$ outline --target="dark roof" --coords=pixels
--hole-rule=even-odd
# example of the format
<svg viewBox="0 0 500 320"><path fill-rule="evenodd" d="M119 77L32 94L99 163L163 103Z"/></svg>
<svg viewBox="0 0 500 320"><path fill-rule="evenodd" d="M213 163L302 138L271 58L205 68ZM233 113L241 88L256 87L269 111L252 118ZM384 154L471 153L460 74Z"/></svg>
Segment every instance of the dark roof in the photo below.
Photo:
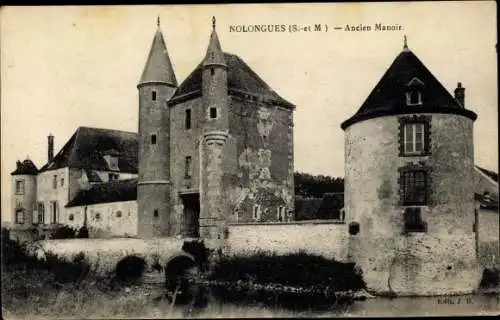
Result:
<svg viewBox="0 0 500 320"><path fill-rule="evenodd" d="M101 178L99 176L94 170L86 169L85 168L85 173L89 182L96 183L102 182Z"/></svg>
<svg viewBox="0 0 500 320"><path fill-rule="evenodd" d="M137 179L131 179L127 180L117 180L110 182L95 184L91 186L88 190L82 190L65 206L67 207L82 206L94 204L127 201L137 200Z"/></svg>
<svg viewBox="0 0 500 320"><path fill-rule="evenodd" d="M300 198L296 197L295 202L295 220L311 220L316 219L318 209L319 209L323 201L323 198Z"/></svg>
<svg viewBox="0 0 500 320"><path fill-rule="evenodd" d="M382 116L410 113L450 113L463 115L475 120L478 116L473 112L464 108L443 86L426 67L412 51L406 49L399 54L354 116L343 122L341 126L344 130L350 125L360 121ZM406 99L405 94L407 86L415 77L423 83L422 89L422 101L423 105L417 106L406 106Z"/></svg>
<svg viewBox="0 0 500 320"><path fill-rule="evenodd" d="M224 57L228 70L228 84L229 94L246 94L255 96L260 99L290 108L294 108L294 105L282 98L261 79L244 61L234 54L224 53ZM202 83L202 62L195 69L182 83L178 88L170 101L170 105L183 101L188 98L201 95Z"/></svg>
<svg viewBox="0 0 500 320"><path fill-rule="evenodd" d="M493 180L498 183L498 173L495 172L490 170L485 169L476 165L477 169L478 169L483 173L489 177Z"/></svg>
<svg viewBox="0 0 500 320"><path fill-rule="evenodd" d="M170 58L166 46L163 35L159 26L155 34L141 78L139 84L150 83L165 83L174 87L177 87L177 82Z"/></svg>
<svg viewBox="0 0 500 320"><path fill-rule="evenodd" d="M29 159L27 159L22 162L18 161L17 160L16 166L16 170L15 170L10 174L13 175L36 175L38 174L38 170L34 163Z"/></svg>
<svg viewBox="0 0 500 320"><path fill-rule="evenodd" d="M40 172L50 170L66 167L96 170L109 170L107 163L104 157L106 154L118 152L118 166L120 172L137 173L138 157L138 142L137 133L127 132L115 130L84 127L79 127L73 135L54 158L40 169Z"/></svg>

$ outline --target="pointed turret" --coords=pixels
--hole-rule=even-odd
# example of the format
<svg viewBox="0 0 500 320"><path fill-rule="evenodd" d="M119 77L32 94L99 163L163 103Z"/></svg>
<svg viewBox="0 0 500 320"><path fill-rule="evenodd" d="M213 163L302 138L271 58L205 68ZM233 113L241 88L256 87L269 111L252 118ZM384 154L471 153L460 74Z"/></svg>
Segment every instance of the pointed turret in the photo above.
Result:
<svg viewBox="0 0 500 320"><path fill-rule="evenodd" d="M175 87L178 85L172 65L161 30L158 16L157 27L146 63L138 87L146 83L163 83Z"/></svg>
<svg viewBox="0 0 500 320"><path fill-rule="evenodd" d="M215 17L212 17L212 31L211 35L205 58L203 62L204 67L217 65L227 67L223 52L220 44L216 30L216 21Z"/></svg>

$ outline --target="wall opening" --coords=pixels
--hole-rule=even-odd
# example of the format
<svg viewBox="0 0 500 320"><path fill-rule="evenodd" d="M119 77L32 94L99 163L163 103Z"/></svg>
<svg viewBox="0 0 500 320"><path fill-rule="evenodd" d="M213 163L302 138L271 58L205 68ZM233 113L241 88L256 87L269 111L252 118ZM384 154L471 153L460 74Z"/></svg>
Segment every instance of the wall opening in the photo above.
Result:
<svg viewBox="0 0 500 320"><path fill-rule="evenodd" d="M132 281L142 277L143 274L146 267L146 262L143 258L136 256L127 256L120 260L117 264L115 270L116 276L118 280L126 282Z"/></svg>
<svg viewBox="0 0 500 320"><path fill-rule="evenodd" d="M181 196L182 201L184 209L183 214L183 219L182 234L187 237L199 238L199 224L200 204L199 193L193 193L191 194L186 194Z"/></svg>

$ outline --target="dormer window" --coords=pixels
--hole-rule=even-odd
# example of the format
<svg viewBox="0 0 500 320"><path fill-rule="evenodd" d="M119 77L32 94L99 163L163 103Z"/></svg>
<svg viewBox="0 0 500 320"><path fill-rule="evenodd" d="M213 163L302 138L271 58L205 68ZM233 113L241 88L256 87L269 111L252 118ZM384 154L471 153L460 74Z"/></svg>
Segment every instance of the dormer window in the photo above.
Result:
<svg viewBox="0 0 500 320"><path fill-rule="evenodd" d="M104 156L104 158L108 165L109 170L119 170L118 163L118 159L117 155L108 154Z"/></svg>
<svg viewBox="0 0 500 320"><path fill-rule="evenodd" d="M409 106L421 105L422 103L422 94L420 91L414 90L412 90L406 93L406 104Z"/></svg>
<svg viewBox="0 0 500 320"><path fill-rule="evenodd" d="M409 106L413 106L422 105L422 93L424 85L424 83L419 79L415 77L407 84L406 99L406 105Z"/></svg>

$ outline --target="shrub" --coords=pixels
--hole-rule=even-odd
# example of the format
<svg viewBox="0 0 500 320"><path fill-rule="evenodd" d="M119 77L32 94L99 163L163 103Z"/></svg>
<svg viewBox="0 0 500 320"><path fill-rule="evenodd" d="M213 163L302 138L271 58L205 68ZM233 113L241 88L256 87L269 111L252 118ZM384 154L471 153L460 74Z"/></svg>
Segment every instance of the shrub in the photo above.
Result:
<svg viewBox="0 0 500 320"><path fill-rule="evenodd" d="M76 236L77 230L76 230L69 226L63 225L62 225L53 230L51 234L50 239L71 239L76 238Z"/></svg>
<svg viewBox="0 0 500 320"><path fill-rule="evenodd" d="M195 241L186 241L183 243L182 250L190 254L194 257L195 261L195 263L199 266L201 270L205 270L206 269L206 265L208 260L209 250L205 245L203 241L204 240L199 241L193 240Z"/></svg>
<svg viewBox="0 0 500 320"><path fill-rule="evenodd" d="M79 238L89 238L89 232L87 227L86 226L82 226L79 230L77 236Z"/></svg>
<svg viewBox="0 0 500 320"><path fill-rule="evenodd" d="M481 279L480 287L485 288L495 287L500 285L500 269L494 268L485 268L483 272L482 281Z"/></svg>
<svg viewBox="0 0 500 320"><path fill-rule="evenodd" d="M256 252L255 254L243 257L239 256L223 257L221 261L215 266L213 272L210 276L210 279L228 281L249 280L260 284L271 283L299 287L321 287L339 291L344 290L354 290L364 288L365 284L360 273L355 268L354 263L344 263L303 252L283 255L278 255L274 253L260 252Z"/></svg>

